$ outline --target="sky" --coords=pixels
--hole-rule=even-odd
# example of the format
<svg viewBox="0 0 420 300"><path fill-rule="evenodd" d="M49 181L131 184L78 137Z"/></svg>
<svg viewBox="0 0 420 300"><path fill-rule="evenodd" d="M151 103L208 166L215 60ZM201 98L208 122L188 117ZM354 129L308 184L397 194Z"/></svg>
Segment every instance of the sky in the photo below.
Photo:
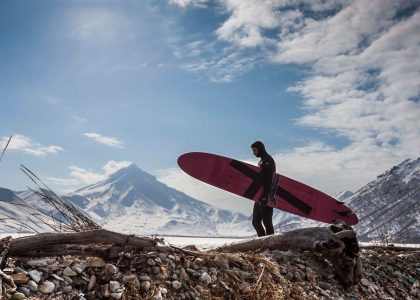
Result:
<svg viewBox="0 0 420 300"><path fill-rule="evenodd" d="M179 155L192 151L208 152L256 163L250 148L252 141L261 140L275 159L278 172L331 194L343 190L356 191L383 172L406 159L419 157L420 149L420 1L370 0L281 0L253 1L249 0L61 1L36 0L30 1L3 0L0 10L0 151L12 139L0 163L0 186L21 191L32 183L20 170L21 164L32 170L52 188L62 193L72 191L103 179L122 167L134 163L166 184L218 207L249 213L253 204L190 178L179 169L176 162Z"/></svg>

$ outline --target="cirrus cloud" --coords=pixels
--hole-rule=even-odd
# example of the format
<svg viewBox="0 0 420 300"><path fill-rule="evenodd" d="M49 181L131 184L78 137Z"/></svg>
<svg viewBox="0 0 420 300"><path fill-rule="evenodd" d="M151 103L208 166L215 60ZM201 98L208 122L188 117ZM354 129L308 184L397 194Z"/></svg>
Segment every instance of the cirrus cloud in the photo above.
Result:
<svg viewBox="0 0 420 300"><path fill-rule="evenodd" d="M91 132L89 133L84 133L83 135L94 140L99 143L110 147L119 148L123 148L123 142L117 138L113 137L109 137L101 135L101 134Z"/></svg>

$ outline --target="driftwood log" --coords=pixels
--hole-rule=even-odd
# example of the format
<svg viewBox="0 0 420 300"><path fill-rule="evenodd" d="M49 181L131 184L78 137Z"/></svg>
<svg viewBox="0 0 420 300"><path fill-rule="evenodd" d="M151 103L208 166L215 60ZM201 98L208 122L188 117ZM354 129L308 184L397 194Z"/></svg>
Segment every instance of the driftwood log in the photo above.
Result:
<svg viewBox="0 0 420 300"><path fill-rule="evenodd" d="M147 248L157 246L159 240L148 237L139 237L132 235L128 235L102 229L82 232L58 233L45 233L13 239L8 249L7 255L14 257L37 257L70 254L81 254L107 257L112 252L129 248Z"/></svg>
<svg viewBox="0 0 420 300"><path fill-rule="evenodd" d="M336 275L344 286L350 286L360 282L362 274L362 264L359 255L359 249L356 234L351 228L342 223L338 223L329 227L320 227L299 229L285 233L281 233L258 238L253 238L246 240L225 245L212 249L216 251L231 252L244 252L262 250L280 250L284 251L291 250L305 250L320 254L327 258L332 264Z"/></svg>

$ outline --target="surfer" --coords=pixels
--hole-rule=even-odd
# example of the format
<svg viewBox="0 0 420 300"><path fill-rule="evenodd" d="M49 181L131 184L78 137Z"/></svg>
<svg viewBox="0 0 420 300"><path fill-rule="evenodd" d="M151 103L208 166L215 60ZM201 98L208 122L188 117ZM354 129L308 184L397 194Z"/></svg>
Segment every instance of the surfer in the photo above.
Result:
<svg viewBox="0 0 420 300"><path fill-rule="evenodd" d="M271 155L268 154L263 143L260 141L255 141L251 146L253 153L256 157L261 158L258 164L262 169L262 181L264 189L263 193L258 202L254 202L252 224L256 231L258 236L262 236L274 234L274 230L272 222L273 211L273 207L267 205L267 201L269 201L269 196L273 173L276 172L275 162ZM261 225L264 224L264 227Z"/></svg>

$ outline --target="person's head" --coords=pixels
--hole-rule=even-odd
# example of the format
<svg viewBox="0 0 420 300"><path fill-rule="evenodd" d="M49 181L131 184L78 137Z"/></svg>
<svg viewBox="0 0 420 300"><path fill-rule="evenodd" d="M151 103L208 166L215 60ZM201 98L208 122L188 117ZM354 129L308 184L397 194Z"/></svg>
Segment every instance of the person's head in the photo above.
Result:
<svg viewBox="0 0 420 300"><path fill-rule="evenodd" d="M266 152L264 144L260 141L255 141L251 146L253 153L256 157L260 157Z"/></svg>

